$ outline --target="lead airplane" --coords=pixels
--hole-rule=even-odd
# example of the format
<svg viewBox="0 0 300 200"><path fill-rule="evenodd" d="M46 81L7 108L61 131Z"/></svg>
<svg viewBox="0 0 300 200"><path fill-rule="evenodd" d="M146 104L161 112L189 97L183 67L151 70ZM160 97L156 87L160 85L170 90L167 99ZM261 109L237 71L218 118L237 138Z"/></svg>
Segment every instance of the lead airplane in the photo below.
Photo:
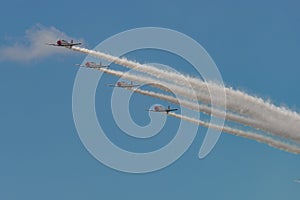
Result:
<svg viewBox="0 0 300 200"><path fill-rule="evenodd" d="M152 110L150 109L146 111L159 112L167 112L165 113L169 114L169 112L179 110L176 108L170 108L170 106L169 106L166 108L165 108L162 106L154 106L154 109Z"/></svg>
<svg viewBox="0 0 300 200"><path fill-rule="evenodd" d="M122 81L120 81L115 84L107 84L107 86L114 87L129 88L137 87L141 85L137 84L133 84L132 80L130 83L130 84L126 82Z"/></svg>
<svg viewBox="0 0 300 200"><path fill-rule="evenodd" d="M107 68L110 66L106 65L102 65L101 61L99 64L98 64L94 62L87 62L83 65L79 64L74 64L77 66L83 67L96 69L103 68Z"/></svg>
<svg viewBox="0 0 300 200"><path fill-rule="evenodd" d="M83 43L74 43L72 39L70 42L69 42L65 40L61 39L63 40L59 40L55 43L47 43L47 45L58 46L69 48L72 48L74 46L80 45Z"/></svg>

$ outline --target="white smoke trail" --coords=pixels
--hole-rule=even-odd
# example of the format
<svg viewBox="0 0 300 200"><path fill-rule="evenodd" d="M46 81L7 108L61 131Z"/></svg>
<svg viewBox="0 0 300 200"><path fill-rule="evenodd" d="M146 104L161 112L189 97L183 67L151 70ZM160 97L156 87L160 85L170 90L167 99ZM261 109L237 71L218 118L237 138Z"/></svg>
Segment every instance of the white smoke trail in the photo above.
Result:
<svg viewBox="0 0 300 200"><path fill-rule="evenodd" d="M262 135L252 132L247 132L229 127L225 126L220 126L212 124L196 119L192 118L182 115L171 112L170 111L169 115L177 118L185 120L198 125L223 131L227 133L255 140L269 145L270 146L289 152L293 153L300 154L300 147L299 147L295 145L289 144L282 141L275 140L274 138Z"/></svg>
<svg viewBox="0 0 300 200"><path fill-rule="evenodd" d="M177 84L168 84L164 81L162 84L167 87L171 86L173 91L175 87L182 92L179 94L188 98L191 91L194 92L192 89L180 87L178 85L188 86L190 83L193 87L191 88L196 89L198 99L205 102L208 102L210 98L209 93L217 94L225 89L227 97L227 102L226 107L230 110L250 117L260 125L255 127L279 136L295 140L299 142L300 138L299 132L300 128L300 116L296 113L283 108L279 108L269 103L265 102L259 98L253 97L242 92L234 90L230 88L225 88L213 83L204 82L199 79L194 78L156 68L148 65L143 65L136 62L130 61L124 58L120 58L103 53L78 47L74 47L73 50L83 52L115 63L124 66L153 75L158 79L166 80ZM223 100L219 100L218 105L223 107ZM131 79L128 76L127 79L145 83L144 81ZM189 80L184 82L183 80Z"/></svg>
<svg viewBox="0 0 300 200"><path fill-rule="evenodd" d="M170 112L169 115L175 117L194 123L198 125L215 129L219 130L238 136L244 137L246 138L255 140L259 142L265 143L271 146L290 152L300 154L300 149L298 146L290 144L287 143L273 138L265 135L261 135L253 132L248 132L232 128L225 126L220 126L212 124L196 119ZM135 92L164 100L177 104L178 104L178 100L174 97L150 91L138 89L129 89ZM186 107L196 110L197 106L195 103L184 100L180 100L180 105ZM203 108L202 105L198 105L198 106ZM207 110L207 111L209 115L209 110ZM205 107L204 105L204 109L206 109ZM238 117L240 116L235 116Z"/></svg>
<svg viewBox="0 0 300 200"><path fill-rule="evenodd" d="M217 117L221 117L226 116L226 119L235 122L248 126L255 127L259 126L255 120L231 113L224 113L224 111L218 110L210 107L206 105L200 104L182 99L181 98L179 103L178 99L172 96L155 92L139 89L129 89L137 93L149 96L170 102L175 104L179 104L182 106L198 112L202 112L209 115L213 114Z"/></svg>
<svg viewBox="0 0 300 200"><path fill-rule="evenodd" d="M188 86L191 84L193 89L195 89L198 99L206 103L210 103L210 94L214 94L214 104L224 107L224 100L222 99L215 98L225 90L226 96L226 108L235 112L251 117L264 123L267 129L273 129L272 133L278 134L284 137L294 139L300 141L300 137L299 133L300 129L300 115L284 108L279 108L272 104L265 102L261 98L253 97L240 91L236 91L230 88L226 88L214 83L203 82L202 80L176 73L159 69L155 67L147 65L143 65L139 63L127 60L126 58L120 58L96 51L77 47L73 47L74 50L89 54L115 63L124 66L147 73L161 79L167 80L175 83L179 85ZM185 89L186 93L181 95L188 97L189 90Z"/></svg>
<svg viewBox="0 0 300 200"><path fill-rule="evenodd" d="M151 84L155 82L154 86L167 91L166 88L171 89L174 93L179 94L186 93L187 89L182 88L175 85L164 82L160 80L149 77L139 75L135 75L119 71L102 68L98 69L108 74L124 78L129 80L146 84ZM273 126L261 121L239 115L233 113L227 112L226 115L226 119L248 126L250 126L256 129L260 129L268 133L294 140L297 142L300 142L300 138L288 137L285 135L279 134L277 131L276 126ZM190 109L203 112L207 114L212 114L217 117L224 117L225 113L219 110L203 105L182 100L181 101L182 105ZM143 92L141 89L136 91L147 95L151 95L154 97L160 98L175 103L179 102L173 97L165 95L158 95L152 92L152 93Z"/></svg>
<svg viewBox="0 0 300 200"><path fill-rule="evenodd" d="M170 90L176 94L186 93L186 89L172 85L150 77L140 76L142 75L136 75L115 70L113 70L102 68L97 69L101 71L108 74L120 77L133 81L152 85L158 88L169 92ZM180 99L180 104L185 107L199 112L200 111L206 114L212 114L216 116L221 118L226 117L226 119L240 123L249 126L258 127L262 126L255 121L251 119L245 117L223 112L225 111L218 110L202 104L200 104L182 99ZM135 92L154 97L162 99L173 103L178 104L178 100L174 97L167 95L162 94L144 90L134 89Z"/></svg>
<svg viewBox="0 0 300 200"><path fill-rule="evenodd" d="M224 87L214 83L208 83L196 78L169 71L162 70L155 67L128 60L125 58L120 58L107 54L101 52L78 47L74 47L73 50L79 51L85 53L107 60L126 67L140 71L145 72L154 76L162 79L166 79L177 84L190 87L190 83L194 89L198 92L204 93L208 95L211 93L221 93L225 89L226 95L229 97L227 106L231 109L237 112L255 117L260 116L264 120L266 116L260 113L253 112L254 108L264 108L271 114L275 112L280 113L287 117L292 117L300 119L299 114L288 110L284 108L279 108L274 105L264 101L263 99L251 96L240 91L236 91L230 88L225 88ZM240 98L243 104L239 104L239 102L236 102L236 98ZM189 80L187 82L182 80ZM222 100L220 103L222 106ZM244 104L248 103L249 105Z"/></svg>

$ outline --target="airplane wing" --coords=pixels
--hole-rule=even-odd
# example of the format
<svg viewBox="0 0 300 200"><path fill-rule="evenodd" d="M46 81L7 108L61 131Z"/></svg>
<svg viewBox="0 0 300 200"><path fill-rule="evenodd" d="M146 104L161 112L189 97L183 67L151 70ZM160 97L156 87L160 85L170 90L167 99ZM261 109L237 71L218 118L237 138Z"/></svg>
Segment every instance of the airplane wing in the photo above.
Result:
<svg viewBox="0 0 300 200"><path fill-rule="evenodd" d="M169 112L174 111L179 109L164 110L162 110L156 111L158 110L145 109L147 111L156 112L161 113L165 113L169 114Z"/></svg>
<svg viewBox="0 0 300 200"><path fill-rule="evenodd" d="M127 88L131 88L141 86L139 85L120 85L122 86L117 86L115 87Z"/></svg>
<svg viewBox="0 0 300 200"><path fill-rule="evenodd" d="M71 43L72 46L77 45L81 45L83 43Z"/></svg>
<svg viewBox="0 0 300 200"><path fill-rule="evenodd" d="M117 86L120 87L127 88L138 87L140 85L125 85L121 86Z"/></svg>
<svg viewBox="0 0 300 200"><path fill-rule="evenodd" d="M74 46L79 45L82 43L78 43L72 44L73 43L68 43L68 44L54 45L60 47L70 48L70 49Z"/></svg>
<svg viewBox="0 0 300 200"><path fill-rule="evenodd" d="M111 66L90 66L92 67L88 67L91 68L97 69L102 68L109 68Z"/></svg>
<svg viewBox="0 0 300 200"><path fill-rule="evenodd" d="M113 84L106 84L106 86L112 87L125 88L130 88L133 86L129 85L124 85L120 86Z"/></svg>
<svg viewBox="0 0 300 200"><path fill-rule="evenodd" d="M78 45L81 45L83 43L72 43L60 44L60 45L52 43L45 43L48 45L62 47L70 47Z"/></svg>
<svg viewBox="0 0 300 200"><path fill-rule="evenodd" d="M88 68L96 69L103 68L107 68L111 66L89 66L89 67L85 65L77 64L75 64L76 66Z"/></svg>
<svg viewBox="0 0 300 200"><path fill-rule="evenodd" d="M164 111L168 114L170 113L168 112L179 110L176 108L172 109L167 109Z"/></svg>
<svg viewBox="0 0 300 200"><path fill-rule="evenodd" d="M80 45L83 43L66 43L68 44L63 44L60 46L65 46L69 47L70 45L70 47Z"/></svg>

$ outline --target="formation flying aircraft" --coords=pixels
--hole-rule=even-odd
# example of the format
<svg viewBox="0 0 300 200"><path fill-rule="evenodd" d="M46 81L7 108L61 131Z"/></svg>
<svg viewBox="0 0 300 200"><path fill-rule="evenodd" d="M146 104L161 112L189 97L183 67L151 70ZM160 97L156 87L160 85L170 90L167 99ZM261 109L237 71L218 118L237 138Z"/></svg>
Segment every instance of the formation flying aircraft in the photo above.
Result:
<svg viewBox="0 0 300 200"><path fill-rule="evenodd" d="M117 82L116 84L107 84L107 86L114 87L129 88L137 87L141 85L135 84L134 85L132 81L131 80L130 84L126 82L122 81L119 81L121 82Z"/></svg>
<svg viewBox="0 0 300 200"><path fill-rule="evenodd" d="M69 48L73 48L72 47L77 45L81 45L83 43L74 43L72 39L70 42L69 42L65 40L61 39L63 40L59 40L55 43L47 43L47 45L58 46Z"/></svg>
<svg viewBox="0 0 300 200"><path fill-rule="evenodd" d="M107 68L110 66L104 65L103 66L101 62L98 64L94 62L87 62L83 65L79 64L75 64L78 66L83 67L96 69L103 68Z"/></svg>
<svg viewBox="0 0 300 200"><path fill-rule="evenodd" d="M169 114L169 112L179 110L176 108L170 108L170 106L169 106L166 108L165 108L161 106L154 106L154 108L152 111L151 109L146 111L161 112L167 112L165 113Z"/></svg>

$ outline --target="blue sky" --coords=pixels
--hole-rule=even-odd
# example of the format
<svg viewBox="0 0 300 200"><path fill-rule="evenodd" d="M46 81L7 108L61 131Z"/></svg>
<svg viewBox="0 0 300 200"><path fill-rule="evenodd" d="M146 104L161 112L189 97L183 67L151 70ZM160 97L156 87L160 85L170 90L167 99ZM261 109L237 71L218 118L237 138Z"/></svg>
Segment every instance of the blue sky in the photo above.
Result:
<svg viewBox="0 0 300 200"><path fill-rule="evenodd" d="M292 181L300 176L299 170L300 164L299 156L284 152L254 141L229 135L223 134L212 152L204 160L199 160L197 156L205 128L200 128L199 133L189 150L177 161L167 168L147 174L129 174L110 169L92 157L80 141L72 118L72 91L77 69L73 64L82 62L85 56L78 53L52 56L25 62L2 61L0 69L1 112L0 141L0 199L85 199L98 199L102 198L121 199L240 199L298 199L300 194L300 185ZM199 1L179 2L155 1L105 1L86 1L82 3L53 0L47 3L40 1L5 1L0 8L2 27L0 31L1 46L10 44L22 38L27 29L39 23L45 26L54 26L72 37L85 39L88 47L92 48L100 42L113 35L132 28L151 26L170 28L181 32L193 38L203 46L215 61L226 84L265 98L270 98L278 105L286 105L298 112L300 107L299 82L300 23L299 3L295 1L251 1ZM107 104L111 91L108 87L97 91L97 99L103 99L98 108L98 116L103 112L108 116L105 120L106 126L112 133L112 141L120 133L107 110L100 105ZM137 94L134 98L133 117L139 124L147 124L147 115L143 112L144 107L158 101ZM155 55L149 56L145 52L128 55L133 59L142 62L160 61L164 63L172 63L169 57L163 58ZM120 145L130 149L132 145L141 145L124 137ZM155 137L151 144L147 144L150 149L166 141ZM166 132L172 131L178 120L168 119L168 126ZM183 66L177 66L181 72L190 72ZM105 81L117 81L114 77L106 76Z"/></svg>

